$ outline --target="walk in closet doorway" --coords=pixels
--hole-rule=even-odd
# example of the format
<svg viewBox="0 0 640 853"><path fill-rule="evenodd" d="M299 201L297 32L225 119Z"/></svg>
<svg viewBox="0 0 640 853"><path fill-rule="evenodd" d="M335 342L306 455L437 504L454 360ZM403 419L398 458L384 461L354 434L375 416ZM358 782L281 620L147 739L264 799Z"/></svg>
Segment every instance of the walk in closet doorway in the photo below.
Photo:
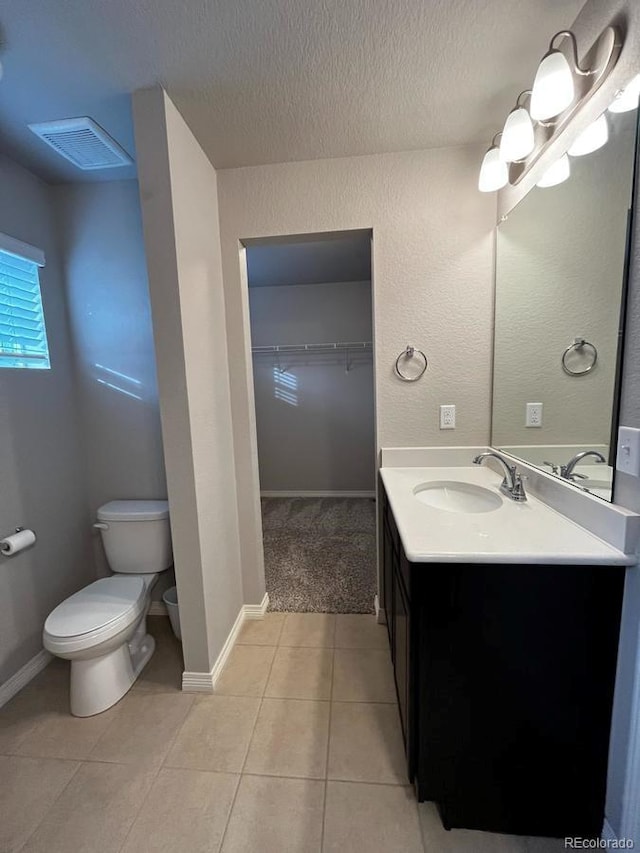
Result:
<svg viewBox="0 0 640 853"><path fill-rule="evenodd" d="M375 497L375 438L373 359L374 344L371 275L371 233L364 231L250 241L246 247L265 562L266 587L272 611L372 613L376 588Z"/></svg>

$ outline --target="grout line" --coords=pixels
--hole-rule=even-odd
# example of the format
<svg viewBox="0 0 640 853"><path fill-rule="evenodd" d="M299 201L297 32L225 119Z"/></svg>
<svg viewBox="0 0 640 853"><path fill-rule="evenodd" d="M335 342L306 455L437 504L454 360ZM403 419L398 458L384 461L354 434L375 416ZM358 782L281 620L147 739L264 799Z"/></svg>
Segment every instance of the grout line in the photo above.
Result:
<svg viewBox="0 0 640 853"><path fill-rule="evenodd" d="M324 848L324 843L326 819L326 810L328 786L329 760L331 740L332 715L333 703L333 692L335 668L335 646L332 651L331 672L329 706L329 715L326 752L325 759L325 772L323 798L321 838L321 844L320 846L321 852ZM337 625L337 618L334 623Z"/></svg>
<svg viewBox="0 0 640 853"><path fill-rule="evenodd" d="M330 777L326 780L329 782L335 782L355 784L380 786L394 788L412 788L411 784L407 781L397 782L381 781L366 779L345 778L339 777Z"/></svg>
<svg viewBox="0 0 640 853"><path fill-rule="evenodd" d="M331 700L328 698L319 698L312 696L307 697L295 696L267 696L266 693L262 696L249 696L245 694L236 694L219 693L215 694L195 694L208 697L212 695L237 698L247 698L260 699L264 698L269 700L284 701L315 702L328 704ZM393 704L391 703L366 703L369 704Z"/></svg>
<svg viewBox="0 0 640 853"><path fill-rule="evenodd" d="M276 645L275 650L270 662L269 669L260 700L247 746L240 771L238 775L238 781L230 807L227 816L223 833L220 838L220 842L218 848L219 852L222 848L226 838L229 824L233 812L244 773L244 771L260 714L264 702L266 689L270 678L276 656L278 647Z"/></svg>
<svg viewBox="0 0 640 853"><path fill-rule="evenodd" d="M32 832L28 836L18 850L23 850L29 841L36 833L46 818L51 812L62 796L68 788L75 777L81 768L83 763L82 761L77 761L78 766L51 805L45 812L42 817L37 823ZM64 759L52 759L59 761ZM41 759L30 759L33 760L43 760Z"/></svg>
<svg viewBox="0 0 640 853"><path fill-rule="evenodd" d="M413 791L412 785L408 783L396 783L367 781L351 779L324 779L319 777L303 776L281 775L251 772L246 772L241 775L243 776L259 778L284 779L295 781L330 782L336 782L342 784L363 785L375 787L389 788L394 790L401 789L405 789L409 791ZM205 772L216 773L219 775L238 775L230 773L218 771L192 771L195 772ZM187 768L171 768L179 770Z"/></svg>
<svg viewBox="0 0 640 853"><path fill-rule="evenodd" d="M278 633L276 644L276 646L280 646L280 643L284 628L285 623L286 621L287 615L285 614L283 619L281 621L280 629Z"/></svg>
<svg viewBox="0 0 640 853"><path fill-rule="evenodd" d="M161 772L164 767L165 762L193 706L195 700L193 697L187 709L182 722L176 729L163 758L159 764L146 793L142 800L140 805L135 814L123 839L122 843L118 849L119 853L123 850L135 824L142 811ZM137 765L128 765L132 767Z"/></svg>

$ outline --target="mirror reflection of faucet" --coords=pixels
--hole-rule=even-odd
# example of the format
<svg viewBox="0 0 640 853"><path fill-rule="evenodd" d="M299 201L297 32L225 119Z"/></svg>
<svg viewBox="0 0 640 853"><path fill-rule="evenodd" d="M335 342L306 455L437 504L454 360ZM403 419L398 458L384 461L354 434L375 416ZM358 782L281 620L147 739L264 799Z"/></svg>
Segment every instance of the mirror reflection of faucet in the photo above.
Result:
<svg viewBox="0 0 640 853"><path fill-rule="evenodd" d="M578 453L572 457L566 465L560 466L560 476L565 479L569 480L580 479L589 479L586 475L573 471L578 463L587 457L593 456L598 464L606 463L606 459L600 452L593 450L588 450Z"/></svg>

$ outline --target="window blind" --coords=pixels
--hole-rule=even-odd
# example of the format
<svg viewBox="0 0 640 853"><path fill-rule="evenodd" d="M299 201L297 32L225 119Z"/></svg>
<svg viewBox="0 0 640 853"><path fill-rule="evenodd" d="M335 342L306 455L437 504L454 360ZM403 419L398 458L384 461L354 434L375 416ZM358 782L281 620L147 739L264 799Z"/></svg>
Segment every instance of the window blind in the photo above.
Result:
<svg viewBox="0 0 640 853"><path fill-rule="evenodd" d="M35 261L4 251L0 248L0 367L48 369L50 365L48 348L40 289L38 265Z"/></svg>

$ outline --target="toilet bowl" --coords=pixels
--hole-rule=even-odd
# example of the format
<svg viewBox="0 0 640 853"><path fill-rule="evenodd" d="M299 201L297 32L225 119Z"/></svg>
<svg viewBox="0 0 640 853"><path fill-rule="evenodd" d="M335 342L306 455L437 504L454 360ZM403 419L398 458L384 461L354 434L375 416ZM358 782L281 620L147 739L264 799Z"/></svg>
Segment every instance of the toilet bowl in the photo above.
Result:
<svg viewBox="0 0 640 853"><path fill-rule="evenodd" d="M43 632L43 646L54 655L71 661L70 692L70 707L73 715L83 717L98 714L115 704L130 688L152 655L155 647L154 639L146 632L146 617L150 603L150 593L159 573L171 566L172 558L167 501L113 501L99 509L97 527L101 532L109 565L116 572L109 577L98 580L77 592L58 605L47 618Z"/></svg>

